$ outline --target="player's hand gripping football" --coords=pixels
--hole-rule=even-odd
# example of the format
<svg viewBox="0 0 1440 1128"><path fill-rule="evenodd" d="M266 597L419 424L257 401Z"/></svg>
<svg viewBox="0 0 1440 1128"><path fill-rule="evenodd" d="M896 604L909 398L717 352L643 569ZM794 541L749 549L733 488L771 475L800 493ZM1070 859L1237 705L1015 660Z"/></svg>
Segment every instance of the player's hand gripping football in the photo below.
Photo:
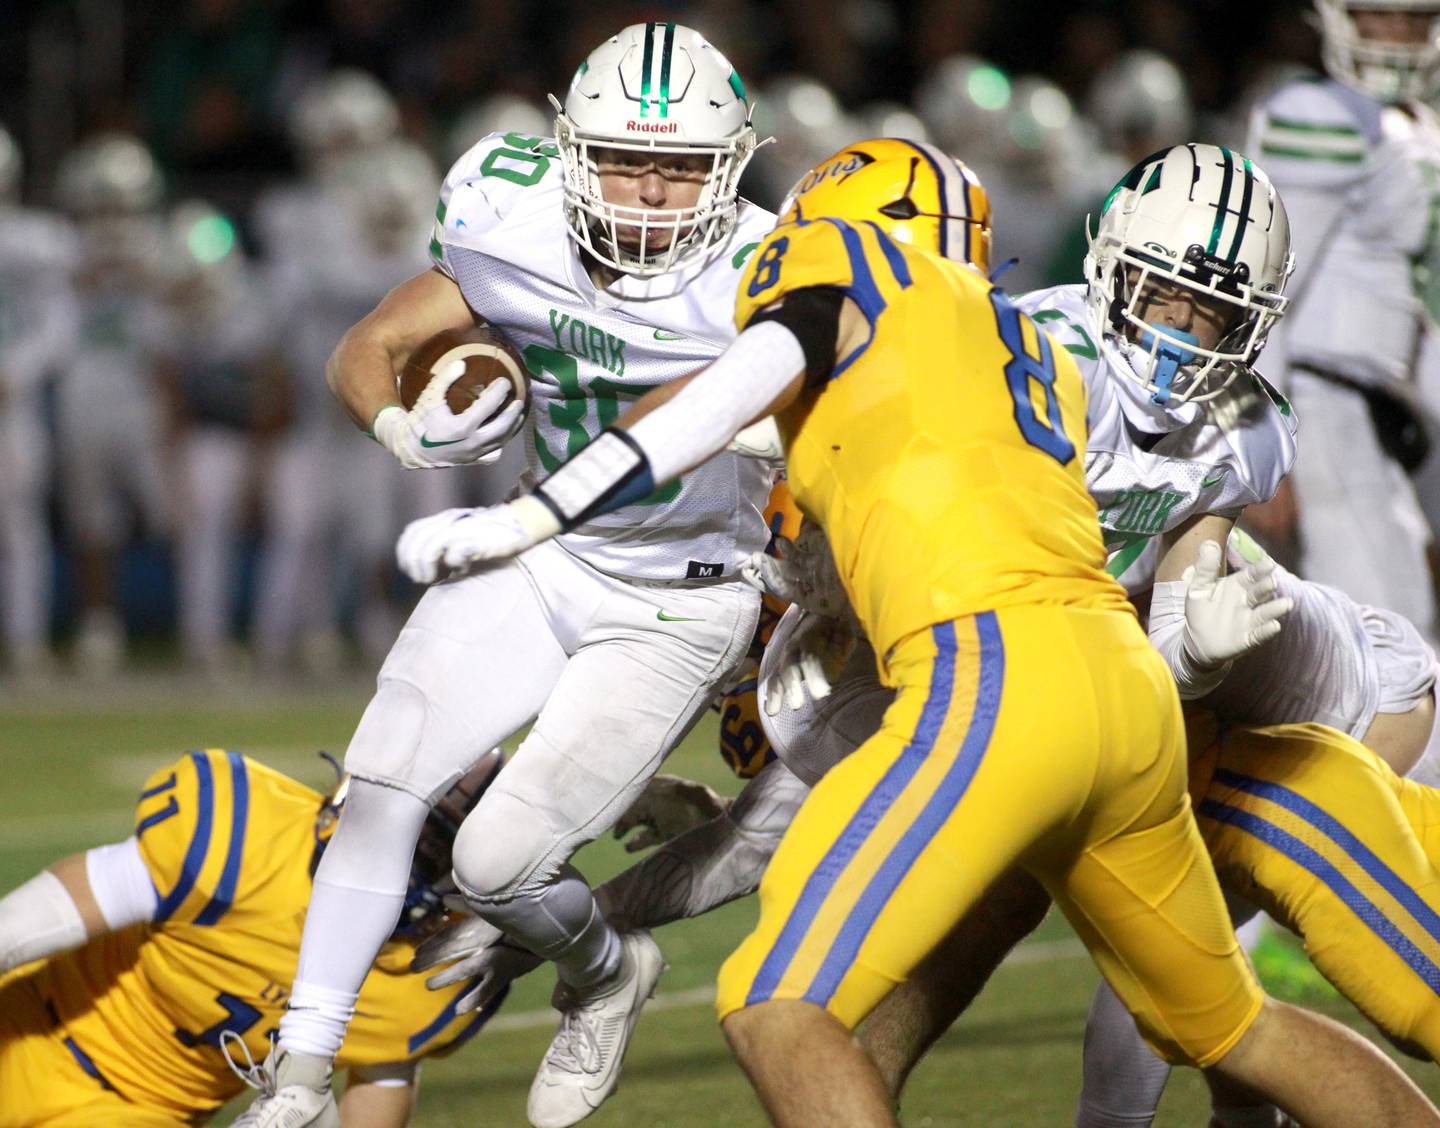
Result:
<svg viewBox="0 0 1440 1128"><path fill-rule="evenodd" d="M552 512L535 497L526 495L507 503L484 508L454 508L410 522L396 543L397 562L402 572L414 581L426 584L467 572L484 563L507 559L554 535L561 527Z"/></svg>
<svg viewBox="0 0 1440 1128"><path fill-rule="evenodd" d="M427 986L434 991L470 979L479 980L456 1001L456 1013L462 1014L481 1009L496 1001L512 982L540 966L543 960L508 940L500 930L478 916L464 916L448 924L428 938L418 947L412 959L411 971L423 972L447 963L451 964L427 979Z"/></svg>
<svg viewBox="0 0 1440 1128"><path fill-rule="evenodd" d="M1281 632L1281 620L1292 608L1293 600L1277 596L1276 564L1268 555L1226 576L1221 577L1222 549L1216 541L1205 541L1200 547L1196 563L1187 568L1182 577L1187 584L1183 644L1191 660L1211 668L1249 651Z"/></svg>
<svg viewBox="0 0 1440 1128"><path fill-rule="evenodd" d="M650 780L644 791L621 817L613 829L614 838L621 839L637 826L640 830L624 841L625 851L633 853L661 844L717 817L727 809L727 803L722 797L701 783L673 775L658 774Z"/></svg>
<svg viewBox="0 0 1440 1128"><path fill-rule="evenodd" d="M495 462L506 439L514 433L517 417L524 411L524 401L513 396L513 388L506 380L496 380L487 385L471 405L458 414L452 412L445 399L450 386L465 375L466 366L458 360L429 383L409 411L397 405L387 406L376 415L371 432L409 470Z"/></svg>
<svg viewBox="0 0 1440 1128"><path fill-rule="evenodd" d="M775 656L774 666L779 672L762 682L759 693L760 704L768 716L777 716L783 708L800 709L808 702L820 701L831 693L833 681L838 678L854 649L857 636L849 622L805 611L797 628L785 639L782 651Z"/></svg>

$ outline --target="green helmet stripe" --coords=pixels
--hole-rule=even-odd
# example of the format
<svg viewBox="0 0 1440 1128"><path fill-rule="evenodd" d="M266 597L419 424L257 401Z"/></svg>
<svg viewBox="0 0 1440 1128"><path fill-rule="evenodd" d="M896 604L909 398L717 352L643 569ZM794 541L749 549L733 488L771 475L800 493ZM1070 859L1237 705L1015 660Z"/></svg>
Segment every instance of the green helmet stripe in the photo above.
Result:
<svg viewBox="0 0 1440 1128"><path fill-rule="evenodd" d="M746 101L747 97L744 85L737 72L732 68L728 79L730 87L737 97L742 101Z"/></svg>
<svg viewBox="0 0 1440 1128"><path fill-rule="evenodd" d="M667 117L670 91L670 79L672 55L676 25L673 21L666 24L665 35L662 52L659 95L660 117Z"/></svg>
<svg viewBox="0 0 1440 1128"><path fill-rule="evenodd" d="M1231 187L1234 174L1234 163L1230 151L1222 146L1220 150L1226 160L1219 197L1216 203L1216 217L1212 230L1211 238L1207 247L1207 253L1212 254L1216 253L1227 213Z"/></svg>
<svg viewBox="0 0 1440 1128"><path fill-rule="evenodd" d="M653 57L653 40L655 25L654 21L646 24L642 66L640 107L639 116L643 118L648 115L649 103L651 91L651 81L650 76Z"/></svg>
<svg viewBox="0 0 1440 1128"><path fill-rule="evenodd" d="M1227 255L1228 261L1234 263L1238 256L1248 222L1255 182L1252 166L1248 158L1241 157L1245 181L1235 235Z"/></svg>

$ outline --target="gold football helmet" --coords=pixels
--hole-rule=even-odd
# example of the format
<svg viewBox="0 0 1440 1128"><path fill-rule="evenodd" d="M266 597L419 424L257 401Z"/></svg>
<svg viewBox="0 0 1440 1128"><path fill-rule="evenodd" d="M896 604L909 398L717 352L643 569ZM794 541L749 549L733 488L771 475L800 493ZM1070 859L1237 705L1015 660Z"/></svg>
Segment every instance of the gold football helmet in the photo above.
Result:
<svg viewBox="0 0 1440 1128"><path fill-rule="evenodd" d="M878 224L893 240L973 266L987 276L990 269L991 226L989 197L976 174L961 161L928 143L892 138L881 138L856 142L818 164L795 184L780 207L782 223L825 217Z"/></svg>

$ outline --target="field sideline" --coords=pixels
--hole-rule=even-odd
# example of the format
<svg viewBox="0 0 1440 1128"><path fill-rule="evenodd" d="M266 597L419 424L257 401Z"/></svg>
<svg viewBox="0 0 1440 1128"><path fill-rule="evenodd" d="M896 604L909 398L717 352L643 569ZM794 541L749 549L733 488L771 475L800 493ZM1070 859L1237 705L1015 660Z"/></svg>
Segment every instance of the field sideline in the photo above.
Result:
<svg viewBox="0 0 1440 1128"><path fill-rule="evenodd" d="M54 693L38 701L1 700L0 787L0 891L8 890L56 857L128 834L131 806L145 775L188 748L205 745L237 748L322 788L330 771L313 753L321 747L340 755L367 697L367 687L315 693L250 691L225 698L184 683L146 679L98 699L79 690ZM1070 1124L1079 1086L1080 1036L1096 973L1062 919L1052 914L1035 938L1022 947L913 1077L902 1108L906 1125L1041 1128ZM587 1122L599 1128L643 1125L661 1128L758 1128L766 1121L729 1057L710 1008L715 970L753 921L754 901L744 901L697 921L673 925L656 934L671 964L657 998L639 1024L618 1096ZM524 1126L524 1103L531 1077L554 1027L547 1003L553 980L539 972L517 986L498 1017L455 1056L425 1066L417 1128ZM707 720L671 758L669 770L703 780L726 794L737 789L715 750L715 726ZM1183 1070L1172 1081L1156 1124L1173 1128L1205 1123L1204 1085L1195 1071ZM593 881L618 871L628 856L606 840L583 850L577 863ZM1406 1067L1433 1099L1440 1100L1440 1071L1409 1060ZM1329 1012L1365 1027L1349 1007L1337 1002Z"/></svg>

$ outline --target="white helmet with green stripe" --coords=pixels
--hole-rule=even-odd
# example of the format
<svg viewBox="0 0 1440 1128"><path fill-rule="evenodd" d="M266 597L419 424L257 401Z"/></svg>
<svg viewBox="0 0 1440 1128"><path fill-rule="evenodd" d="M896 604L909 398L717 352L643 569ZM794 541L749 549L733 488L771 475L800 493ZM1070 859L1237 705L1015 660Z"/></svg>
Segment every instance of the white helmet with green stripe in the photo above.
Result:
<svg viewBox="0 0 1440 1128"><path fill-rule="evenodd" d="M1285 309L1284 284L1293 267L1288 220L1281 199L1266 175L1246 158L1227 149L1209 144L1184 144L1158 152L1136 164L1110 191L1092 235L1085 266L1090 308L1102 334L1102 347L1116 369L1145 385L1156 403L1211 400L1254 363L1273 324ZM1203 347L1191 333L1145 320L1146 305L1156 286L1180 286L1212 309L1229 314L1221 337L1212 348Z"/></svg>
<svg viewBox="0 0 1440 1128"><path fill-rule="evenodd" d="M736 220L739 178L757 146L744 86L729 61L698 32L674 23L651 22L629 26L591 53L577 71L562 107L557 100L556 139L565 169L564 204L571 237L599 262L637 277L661 274L704 257L727 238ZM596 156L599 149L644 153L697 155L711 158L699 198L694 207L663 209L613 206L603 198ZM668 229L672 236L661 247L651 233Z"/></svg>
<svg viewBox="0 0 1440 1128"><path fill-rule="evenodd" d="M1322 30L1322 53L1326 69L1332 77L1386 104L1427 98L1435 92L1437 78L1440 74L1440 0L1315 0ZM1422 31L1412 37L1408 27L1378 35L1373 27L1368 35L1357 22L1355 14L1368 11L1387 14L1387 20L1409 22L1411 18L1428 19Z"/></svg>

